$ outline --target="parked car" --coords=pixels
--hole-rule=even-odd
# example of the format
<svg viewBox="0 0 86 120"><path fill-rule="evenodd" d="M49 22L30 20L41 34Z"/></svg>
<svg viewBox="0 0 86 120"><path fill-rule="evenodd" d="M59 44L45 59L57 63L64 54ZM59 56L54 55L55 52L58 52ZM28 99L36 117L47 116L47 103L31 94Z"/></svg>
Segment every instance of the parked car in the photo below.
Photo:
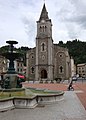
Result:
<svg viewBox="0 0 86 120"><path fill-rule="evenodd" d="M76 75L72 77L72 81L77 81L77 76Z"/></svg>

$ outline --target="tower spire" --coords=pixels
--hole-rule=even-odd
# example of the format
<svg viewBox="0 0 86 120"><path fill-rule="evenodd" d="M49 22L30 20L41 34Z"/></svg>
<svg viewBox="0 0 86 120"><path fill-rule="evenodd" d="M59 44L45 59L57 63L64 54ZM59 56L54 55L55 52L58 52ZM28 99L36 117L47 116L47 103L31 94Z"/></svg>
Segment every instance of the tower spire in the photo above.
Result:
<svg viewBox="0 0 86 120"><path fill-rule="evenodd" d="M44 3L40 17L39 21L42 20L48 20L49 19L47 10L46 9L45 3Z"/></svg>

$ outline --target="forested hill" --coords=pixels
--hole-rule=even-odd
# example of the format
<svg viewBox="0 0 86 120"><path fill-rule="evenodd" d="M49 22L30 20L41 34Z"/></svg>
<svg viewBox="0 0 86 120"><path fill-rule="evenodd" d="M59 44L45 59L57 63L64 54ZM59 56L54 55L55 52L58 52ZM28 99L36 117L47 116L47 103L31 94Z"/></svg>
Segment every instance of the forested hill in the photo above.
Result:
<svg viewBox="0 0 86 120"><path fill-rule="evenodd" d="M63 43L63 41L59 41L58 45L62 47L64 47L68 48L70 56L72 56L75 61L75 64L86 63L86 42L82 42L82 41L75 39L77 40L69 41L65 42L67 43Z"/></svg>
<svg viewBox="0 0 86 120"><path fill-rule="evenodd" d="M67 43L63 43L63 41L59 41L58 45L62 47L64 47L68 48L70 56L72 56L75 62L75 64L84 63L86 63L86 42L82 42L82 41L75 39L77 40L69 41L65 42ZM26 54L27 50L31 49L27 47L21 47L19 48L15 48L16 51L22 53L23 55L25 65L26 63ZM0 49L0 53L7 51L8 51L9 47L10 46L2 46Z"/></svg>

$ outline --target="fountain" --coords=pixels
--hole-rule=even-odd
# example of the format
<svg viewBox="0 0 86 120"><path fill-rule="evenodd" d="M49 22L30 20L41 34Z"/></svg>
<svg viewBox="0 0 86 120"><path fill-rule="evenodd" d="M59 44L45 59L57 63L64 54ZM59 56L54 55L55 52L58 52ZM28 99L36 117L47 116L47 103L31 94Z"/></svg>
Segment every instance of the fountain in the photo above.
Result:
<svg viewBox="0 0 86 120"><path fill-rule="evenodd" d="M5 75L2 89L0 89L0 111L6 111L10 109L17 108L33 108L37 106L38 105L44 105L48 103L55 102L62 100L63 100L63 96L64 92L62 91L54 91L46 89L32 88L20 88L22 87L18 79L17 75L18 75L16 71L15 72L14 64L14 60L20 57L20 54L13 51L14 46L13 45L13 44L17 44L19 42L15 41L6 41L6 43L8 43L10 47L9 52L2 53L2 55L6 57L9 61L9 67Z"/></svg>
<svg viewBox="0 0 86 120"><path fill-rule="evenodd" d="M18 82L17 72L15 71L14 64L14 60L20 57L20 53L15 53L17 52L13 51L14 47L13 44L18 44L18 42L16 41L7 41L5 42L9 44L9 51L4 53L2 53L2 56L6 57L9 61L9 66L7 71L4 77L4 81L3 88L7 89L19 87ZM20 86L21 88L21 85Z"/></svg>

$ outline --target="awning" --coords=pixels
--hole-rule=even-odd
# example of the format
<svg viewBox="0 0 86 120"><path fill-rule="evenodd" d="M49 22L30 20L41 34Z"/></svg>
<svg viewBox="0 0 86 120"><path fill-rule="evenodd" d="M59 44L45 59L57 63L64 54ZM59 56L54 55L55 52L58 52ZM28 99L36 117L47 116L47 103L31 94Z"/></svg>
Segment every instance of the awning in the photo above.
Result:
<svg viewBox="0 0 86 120"><path fill-rule="evenodd" d="M22 75L18 75L18 77L24 79L26 77Z"/></svg>

